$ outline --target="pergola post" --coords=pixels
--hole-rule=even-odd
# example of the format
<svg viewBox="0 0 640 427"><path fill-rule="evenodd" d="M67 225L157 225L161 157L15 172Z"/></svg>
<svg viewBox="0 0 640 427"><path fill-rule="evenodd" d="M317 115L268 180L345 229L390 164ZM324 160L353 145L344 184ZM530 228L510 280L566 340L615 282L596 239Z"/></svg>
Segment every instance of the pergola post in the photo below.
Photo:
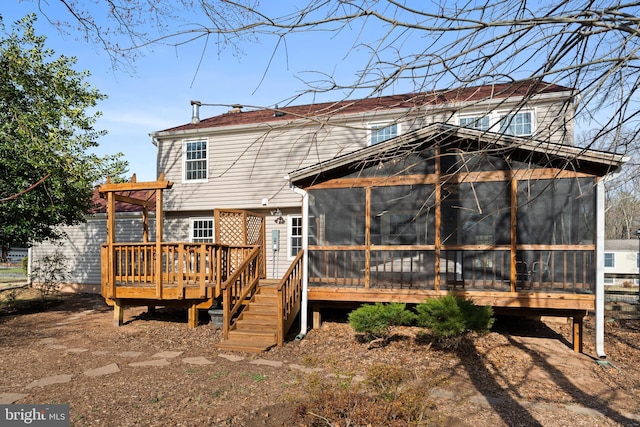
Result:
<svg viewBox="0 0 640 427"><path fill-rule="evenodd" d="M173 183L164 179L164 175L160 176L156 182L137 182L134 175L129 183L112 183L108 177L105 184L99 187L99 191L106 200L106 211L107 215L106 226L107 230L106 243L107 254L102 257L102 261L108 264L102 268L103 275L102 280L103 296L113 301L114 309L114 317L113 322L115 326L123 325L125 300L119 295L115 280L117 271L116 266L118 259L116 255L116 202L131 204L142 207L143 243L149 243L149 209L154 206L154 201L150 199L155 195L156 223L156 235L154 264L156 283L156 301L162 299L162 257L163 221L162 198L163 190L171 188ZM147 191L146 197L136 197L136 192ZM149 304L149 312L153 311L155 304ZM125 254L120 257L125 257L123 266L128 261ZM148 253L145 248L145 254L152 252L150 247Z"/></svg>

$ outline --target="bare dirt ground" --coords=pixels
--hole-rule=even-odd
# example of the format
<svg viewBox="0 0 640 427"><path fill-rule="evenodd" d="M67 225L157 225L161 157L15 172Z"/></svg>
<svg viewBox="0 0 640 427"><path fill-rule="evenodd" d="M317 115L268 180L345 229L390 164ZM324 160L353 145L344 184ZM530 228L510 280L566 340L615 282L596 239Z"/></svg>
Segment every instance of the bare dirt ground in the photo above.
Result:
<svg viewBox="0 0 640 427"><path fill-rule="evenodd" d="M603 366L594 360L592 319L587 318L585 354L576 354L569 348L570 323L499 318L490 334L470 337L457 351L439 351L418 328L397 328L389 345L369 349L345 322L344 312L327 320L320 329L310 331L302 341L292 341L259 355L218 351L215 346L222 336L201 318L202 326L188 330L184 312L159 308L152 317L143 307L126 309L124 327L112 327L112 310L96 295L68 295L42 311L42 305L0 305L0 400L39 404L69 403L72 426L411 426L415 425L476 426L640 426L640 321L608 321L606 328L606 348L611 366Z"/></svg>

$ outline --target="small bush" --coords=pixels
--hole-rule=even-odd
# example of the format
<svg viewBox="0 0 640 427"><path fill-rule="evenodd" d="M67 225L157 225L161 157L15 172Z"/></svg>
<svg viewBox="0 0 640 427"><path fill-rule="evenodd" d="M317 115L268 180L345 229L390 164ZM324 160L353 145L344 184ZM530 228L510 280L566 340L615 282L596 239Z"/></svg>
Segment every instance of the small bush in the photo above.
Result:
<svg viewBox="0 0 640 427"><path fill-rule="evenodd" d="M489 330L493 323L493 311L491 307L477 306L472 300L461 298L452 293L435 299L430 299L416 306L418 326L429 328L437 340L442 341L453 340L464 335L468 331L485 332Z"/></svg>
<svg viewBox="0 0 640 427"><path fill-rule="evenodd" d="M394 400L399 394L402 385L408 378L408 372L401 366L378 363L371 366L367 369L367 374L365 384L376 396L384 400Z"/></svg>
<svg viewBox="0 0 640 427"><path fill-rule="evenodd" d="M446 296L434 299L430 299L416 306L418 326L425 327L431 329L436 338L445 338L460 335L466 331L466 325L463 314L454 295L448 294Z"/></svg>
<svg viewBox="0 0 640 427"><path fill-rule="evenodd" d="M467 330L482 333L488 332L494 323L493 310L491 306L478 306L470 299L458 298L458 304L462 311L466 322Z"/></svg>
<svg viewBox="0 0 640 427"><path fill-rule="evenodd" d="M405 304L397 303L381 304L383 303L376 303L374 304L366 304L351 312L348 317L350 325L356 332L363 333L366 339L370 341L376 339L388 339L390 335L390 330L391 326L409 325L415 321L415 315L412 311L407 310Z"/></svg>
<svg viewBox="0 0 640 427"><path fill-rule="evenodd" d="M404 370L402 366L378 363L367 369L365 381L345 387L332 377L313 375L313 384L306 399L296 407L295 414L300 425L311 426L381 426L398 427L430 425L438 425L434 410L435 402L429 391L440 385L442 378L434 375L416 376Z"/></svg>
<svg viewBox="0 0 640 427"><path fill-rule="evenodd" d="M49 296L56 293L67 278L66 265L67 257L57 250L52 253L36 260L33 267L31 277L33 287L39 290L42 298Z"/></svg>

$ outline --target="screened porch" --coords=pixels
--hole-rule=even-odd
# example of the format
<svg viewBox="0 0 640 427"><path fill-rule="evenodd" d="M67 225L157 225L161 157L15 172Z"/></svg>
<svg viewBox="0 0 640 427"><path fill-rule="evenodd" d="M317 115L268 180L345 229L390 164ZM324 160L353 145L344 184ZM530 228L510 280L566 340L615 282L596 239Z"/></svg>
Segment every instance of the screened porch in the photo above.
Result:
<svg viewBox="0 0 640 427"><path fill-rule="evenodd" d="M386 302L395 301L414 303L453 291L496 309L537 310L579 318L595 308L597 284L597 225L605 220L599 197L601 177L620 167L623 159L620 155L513 137L443 124L434 124L390 140L290 173L291 184L305 190L308 199L306 211L308 239L308 299L314 307L338 303Z"/></svg>
<svg viewBox="0 0 640 427"><path fill-rule="evenodd" d="M589 294L595 290L595 246L594 242L595 206L595 177L577 177L567 173L562 178L546 179L535 178L539 173L531 172L526 180L494 181L497 177L489 172L474 175L475 182L447 183L437 192L434 184L411 184L375 187L357 187L355 182L348 188L325 188L309 190L310 204L310 282L315 286L335 286L359 288L439 290L448 289L512 292L520 291L563 292Z"/></svg>

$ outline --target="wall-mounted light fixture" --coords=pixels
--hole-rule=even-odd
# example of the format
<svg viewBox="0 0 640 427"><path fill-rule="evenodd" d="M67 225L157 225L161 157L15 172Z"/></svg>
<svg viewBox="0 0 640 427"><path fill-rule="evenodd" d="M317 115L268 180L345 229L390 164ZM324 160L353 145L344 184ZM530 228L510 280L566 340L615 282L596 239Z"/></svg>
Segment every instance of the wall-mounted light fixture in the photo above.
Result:
<svg viewBox="0 0 640 427"><path fill-rule="evenodd" d="M276 216L275 220L274 220L276 224L284 224L285 222L282 213L279 208L275 208L277 209L270 212L272 216Z"/></svg>

